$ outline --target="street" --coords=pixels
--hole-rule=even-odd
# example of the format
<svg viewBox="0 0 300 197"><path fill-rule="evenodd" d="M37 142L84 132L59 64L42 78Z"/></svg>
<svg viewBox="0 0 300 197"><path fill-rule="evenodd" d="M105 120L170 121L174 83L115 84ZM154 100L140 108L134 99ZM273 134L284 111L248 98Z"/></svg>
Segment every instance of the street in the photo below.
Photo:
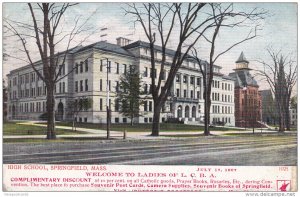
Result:
<svg viewBox="0 0 300 197"><path fill-rule="evenodd" d="M8 164L19 163L23 164L28 163L53 164L101 164L124 165L227 165L260 166L277 166L282 165L293 166L297 165L297 136L294 134L285 135L271 135L259 136L246 135L242 136L210 136L208 137L200 136L196 138L179 138L148 140L108 140L68 142L26 143L4 143L3 148L3 163Z"/></svg>

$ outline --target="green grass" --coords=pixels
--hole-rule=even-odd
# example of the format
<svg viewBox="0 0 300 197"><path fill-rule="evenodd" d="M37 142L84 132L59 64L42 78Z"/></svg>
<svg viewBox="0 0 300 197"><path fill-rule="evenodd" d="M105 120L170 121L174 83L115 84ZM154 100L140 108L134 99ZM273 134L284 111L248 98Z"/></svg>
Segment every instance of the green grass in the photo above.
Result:
<svg viewBox="0 0 300 197"><path fill-rule="evenodd" d="M32 138L9 138L3 139L3 142L6 143L53 143L70 142L76 142L85 141L89 141L94 142L92 141L107 140L117 140L115 139L117 138L106 139L105 137L87 138L82 137L76 138L60 138L49 140L45 137L44 139L38 138L40 139ZM122 139L120 138L116 139L118 140Z"/></svg>
<svg viewBox="0 0 300 197"><path fill-rule="evenodd" d="M43 127L31 125L27 125L17 124L21 122L4 122L3 127L3 135L46 135L46 127ZM84 134L87 132L81 132L79 131L73 132L69 130L57 129L56 132L57 135L79 134Z"/></svg>
<svg viewBox="0 0 300 197"><path fill-rule="evenodd" d="M111 130L118 131L122 131L127 130L127 132L151 132L152 124L136 124L132 126L129 124L111 124ZM181 124L165 123L161 123L160 126L160 131L183 131L187 132L192 131L203 131L205 127L201 126L187 125ZM77 123L77 128L84 128L99 129L106 130L106 124L85 123ZM240 129L230 128L231 129L219 127L215 127L210 129L212 131L228 131L232 130L237 131L241 131L244 129ZM72 123L66 122L59 122L61 123L57 123L57 125L64 126L72 126Z"/></svg>
<svg viewBox="0 0 300 197"><path fill-rule="evenodd" d="M224 135L227 136L241 136L239 137L246 136L244 137L249 136L261 137L274 136L294 136L297 134L295 133L282 133L276 132L272 133L256 132L254 134L252 133L229 133Z"/></svg>
<svg viewBox="0 0 300 197"><path fill-rule="evenodd" d="M24 138L20 138L18 139L3 139L3 142L6 143L45 143L60 142L64 142L67 140L61 139L50 140L44 139L30 139Z"/></svg>

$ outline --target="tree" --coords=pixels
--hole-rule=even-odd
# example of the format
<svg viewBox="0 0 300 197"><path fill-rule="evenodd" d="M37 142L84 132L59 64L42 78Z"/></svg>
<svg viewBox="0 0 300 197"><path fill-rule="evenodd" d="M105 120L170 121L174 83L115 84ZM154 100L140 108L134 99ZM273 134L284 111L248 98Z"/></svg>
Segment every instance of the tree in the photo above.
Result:
<svg viewBox="0 0 300 197"><path fill-rule="evenodd" d="M232 6L228 6L228 10L219 10L221 7L214 4L198 3L171 3L146 3L142 4L129 4L129 9L126 10L126 13L136 18L134 22L140 24L149 42L150 53L151 71L152 74L151 79L152 96L154 103L154 108L152 128L152 136L159 136L159 128L160 112L162 107L170 94L172 85L177 72L186 58L188 58L188 54L195 45L204 34L205 32L213 27L216 27L213 40L215 40L221 26L226 16L235 15L231 11ZM170 62L170 66L166 68L166 47L170 44L172 36L172 44L175 50ZM236 14L248 19L259 17L260 13L248 13L241 12ZM214 41L211 50L209 65L213 64L215 59L216 59L222 54L219 54L214 60ZM165 75L165 69L169 67L168 76L164 84L162 81ZM206 7L211 7L213 11L220 11L219 13L211 12L207 12ZM158 61L156 57L156 53L158 50L161 54L161 59ZM156 67L159 67L159 73L157 80L155 74ZM232 24L231 27L238 26L244 22L240 20L240 23ZM208 135L208 128L204 134ZM207 90L208 95L211 93ZM156 35L158 35L158 43L157 39Z"/></svg>
<svg viewBox="0 0 300 197"><path fill-rule="evenodd" d="M262 105L263 114L263 118L264 117L268 118L266 120L267 124L271 124L269 123L276 125L276 123L278 119L278 114L276 105L276 101L273 99L272 92L269 92L271 93L267 95L262 102L265 105Z"/></svg>
<svg viewBox="0 0 300 197"><path fill-rule="evenodd" d="M258 70L258 74L264 78L267 82L271 88L272 92L275 96L275 98L279 119L279 132L285 132L285 127L289 129L290 120L289 119L289 112L291 96L292 91L297 81L297 65L295 65L295 61L292 59L291 55L284 56L281 51L276 52L273 48L268 48L267 51L271 59L269 64L267 61L259 61L263 66L263 70Z"/></svg>
<svg viewBox="0 0 300 197"><path fill-rule="evenodd" d="M76 120L78 120L78 114L81 112L89 110L93 105L93 100L90 98L81 97L79 98L74 100L69 103L68 103L70 111L72 114L72 128L73 132L75 130L76 132Z"/></svg>
<svg viewBox="0 0 300 197"><path fill-rule="evenodd" d="M141 4L129 4L126 13L134 17L136 22L140 24L149 42L151 69L151 91L154 104L154 108L152 128L151 136L158 136L160 128L160 112L170 93L174 78L177 72L186 58L190 50L200 38L203 33L210 27L209 23L213 20L213 17L205 17L202 21L198 20L200 12L206 4L204 3L190 3L186 4L178 3L145 3ZM165 66L167 62L166 53L167 46L170 42L170 37L174 38L172 44L175 44L175 51L171 61L171 64L168 76L164 84L162 81L165 75ZM161 59L157 62L156 55L155 55L158 50L161 54ZM156 66L159 66L159 74L157 80L155 74ZM202 32L199 34L196 32L198 31ZM158 35L158 44L156 41ZM155 47L159 45L159 49ZM194 38L189 40L192 36Z"/></svg>
<svg viewBox="0 0 300 197"><path fill-rule="evenodd" d="M290 104L292 109L297 109L297 96L293 96L291 99L291 104Z"/></svg>
<svg viewBox="0 0 300 197"><path fill-rule="evenodd" d="M140 112L139 108L142 103L143 103L143 99L141 99L142 91L141 93L141 88L142 84L141 83L141 79L138 72L133 68L129 69L128 69L126 73L120 78L120 89L123 91L118 91L117 94L118 98L116 102L121 105L121 113L125 116L130 118L131 120L131 125L133 125L133 121L135 117L139 117L140 115L139 111Z"/></svg>
<svg viewBox="0 0 300 197"><path fill-rule="evenodd" d="M7 102L8 98L7 87L5 84L5 80L2 80L3 82L2 81L3 85L3 121L6 121L7 119Z"/></svg>
<svg viewBox="0 0 300 197"><path fill-rule="evenodd" d="M64 75L62 75L62 71L65 64L70 45L75 36L90 29L85 26L87 20L80 24L80 17L75 18L74 25L67 34L62 24L66 11L71 7L78 3L39 3L35 4L27 3L31 14L32 22L27 24L22 22L14 21L7 19L5 21L5 28L20 40L28 62L37 75L45 84L47 91L46 99L47 121L47 139L56 139L55 128L55 107L54 88L56 83L72 72L73 72L74 68ZM39 55L41 59L42 69L38 69L40 62L33 62L32 55L29 44L35 43L38 50ZM60 43L62 45L67 49L63 52L58 52Z"/></svg>
<svg viewBox="0 0 300 197"><path fill-rule="evenodd" d="M201 73L203 77L203 84L204 92L203 90L204 106L204 123L205 127L204 134L206 135L210 135L209 127L210 121L211 95L211 89L213 77L215 63L218 59L220 57L229 51L236 46L255 38L257 36L258 24L259 21L264 18L267 12L263 11L264 10L260 11L255 8L249 12L235 11L232 4L225 6L219 3L209 3L210 10L209 15L214 18L214 20L211 25L214 29L210 32L210 35L203 35L204 39L210 44L209 53L209 60L205 61L201 60L195 47L192 51L193 60L194 58L200 68ZM237 41L227 48L219 53L217 53L216 47L217 43L216 41L221 29L226 28L235 29L233 28L238 28L244 24L252 22L254 25L244 39Z"/></svg>

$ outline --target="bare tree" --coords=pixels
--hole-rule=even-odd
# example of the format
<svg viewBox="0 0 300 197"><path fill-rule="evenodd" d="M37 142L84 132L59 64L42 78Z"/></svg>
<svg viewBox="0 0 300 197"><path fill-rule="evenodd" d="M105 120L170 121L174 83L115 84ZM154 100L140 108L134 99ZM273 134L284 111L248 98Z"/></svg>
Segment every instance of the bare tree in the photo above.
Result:
<svg viewBox="0 0 300 197"><path fill-rule="evenodd" d="M160 125L159 123L160 117L160 112L164 104L171 92L171 88L176 74L183 62L188 56L189 52L206 30L213 26L214 16L204 16L204 18L198 17L206 4L204 3L187 3L189 4L175 3L171 4L165 3L146 3L142 4L128 4L129 8L126 10L126 14L132 15L135 19L135 23L140 23L149 42L151 67L151 90L154 103L154 108L152 128L152 136L159 136ZM170 43L170 39L172 36L172 44L176 44L173 56L170 62L169 73L164 85L162 81L165 75L166 64L167 62L166 57L167 53L166 51L167 47ZM160 70L157 81L154 73L158 65ZM161 58L158 62L155 55L158 50L161 54Z"/></svg>
<svg viewBox="0 0 300 197"><path fill-rule="evenodd" d="M81 97L79 97L77 101L77 99L70 102L69 105L70 112L72 116L72 130L75 131L76 131L76 121L78 117L78 114L81 112L89 110L91 107L92 109L93 101L91 98Z"/></svg>
<svg viewBox="0 0 300 197"><path fill-rule="evenodd" d="M263 69L258 71L258 75L262 76L266 80L270 87L272 92L275 96L276 106L277 104L277 110L279 118L279 132L284 132L285 128L290 129L289 110L292 91L297 81L297 66L291 55L284 56L281 51L276 52L273 48L268 48L267 51L271 58L271 64L266 61L258 61L263 65Z"/></svg>
<svg viewBox="0 0 300 197"><path fill-rule="evenodd" d="M258 26L259 26L258 22L266 16L267 12L256 8L247 13L248 12L243 12L235 11L232 3L226 6L219 3L209 3L210 10L209 15L214 18L212 26L213 26L213 30L210 36L204 34L203 36L206 41L210 44L209 55L209 61L202 61L199 56L197 50L193 47L192 54L193 58L195 59L200 68L201 73L203 77L203 88L204 86L203 96L205 104L204 107L204 121L205 127L204 134L209 136L210 132L209 129L210 119L211 97L211 87L214 73L213 69L218 58L225 54L229 51L236 46L248 41L257 37ZM216 53L217 37L219 35L222 28L228 28L232 29L235 28L239 28L242 26L246 26L245 24L250 22L253 23L254 27L249 26L251 30L244 39L237 41L227 48L219 53Z"/></svg>
<svg viewBox="0 0 300 197"><path fill-rule="evenodd" d="M23 48L23 52L25 52L28 62L37 75L45 84L47 91L46 105L47 115L47 139L56 139L55 128L55 103L54 92L55 84L72 72L73 72L74 68L64 75L61 74L70 46L76 35L88 30L89 28L85 26L87 19L81 24L78 16L75 20L74 25L69 33L65 33L63 26L64 15L69 8L77 4L78 3L40 3L34 4L28 3L28 7L30 11L32 22L27 24L22 22L14 21L7 19L5 21L5 28L11 32L13 36L17 36L21 42ZM34 62L32 58L32 53L31 49L28 45L35 42L41 59L42 69L38 69L40 62ZM65 50L64 52L58 52L58 45L64 42Z"/></svg>

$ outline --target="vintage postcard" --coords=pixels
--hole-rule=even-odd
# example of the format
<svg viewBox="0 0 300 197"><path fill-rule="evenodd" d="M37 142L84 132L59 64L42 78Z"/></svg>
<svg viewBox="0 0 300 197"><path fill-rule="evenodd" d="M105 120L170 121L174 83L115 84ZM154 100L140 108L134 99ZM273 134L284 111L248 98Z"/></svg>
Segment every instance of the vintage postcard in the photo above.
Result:
<svg viewBox="0 0 300 197"><path fill-rule="evenodd" d="M298 191L297 94L297 55L298 3L282 3L180 2L121 3L49 2L38 3L24 2L2 2L2 36L3 60L2 64L3 100L3 164L2 193L16 192L53 191L175 192L200 192L204 191L237 192L280 192L279 194L293 196Z"/></svg>

